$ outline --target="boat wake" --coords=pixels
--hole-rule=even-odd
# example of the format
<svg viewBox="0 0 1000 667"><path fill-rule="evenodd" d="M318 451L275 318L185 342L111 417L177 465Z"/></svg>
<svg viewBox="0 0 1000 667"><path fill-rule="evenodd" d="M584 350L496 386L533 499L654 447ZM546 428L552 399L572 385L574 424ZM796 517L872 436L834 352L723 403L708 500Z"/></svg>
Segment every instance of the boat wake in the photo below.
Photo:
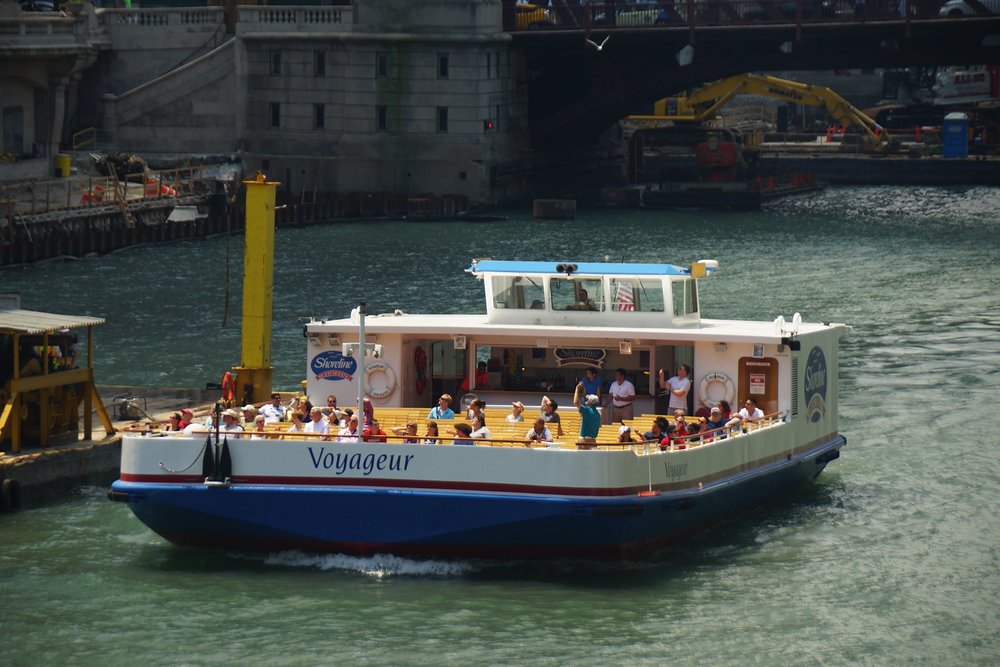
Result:
<svg viewBox="0 0 1000 667"><path fill-rule="evenodd" d="M274 565L288 567L354 572L380 579L398 576L431 576L448 577L463 576L474 573L479 569L475 564L465 561L415 560L380 553L370 557L360 557L337 554L314 554L297 551L285 551L268 555L264 561L265 565Z"/></svg>

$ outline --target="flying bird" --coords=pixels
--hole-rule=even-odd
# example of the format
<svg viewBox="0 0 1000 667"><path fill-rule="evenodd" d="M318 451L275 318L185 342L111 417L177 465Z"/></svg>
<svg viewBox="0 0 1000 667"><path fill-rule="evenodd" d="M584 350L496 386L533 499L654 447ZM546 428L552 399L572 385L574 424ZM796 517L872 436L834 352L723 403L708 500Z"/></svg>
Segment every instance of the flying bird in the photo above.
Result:
<svg viewBox="0 0 1000 667"><path fill-rule="evenodd" d="M597 52L601 52L606 44L610 38L610 34L604 38L604 39L599 45L593 41L589 39L585 39L586 44L594 48Z"/></svg>

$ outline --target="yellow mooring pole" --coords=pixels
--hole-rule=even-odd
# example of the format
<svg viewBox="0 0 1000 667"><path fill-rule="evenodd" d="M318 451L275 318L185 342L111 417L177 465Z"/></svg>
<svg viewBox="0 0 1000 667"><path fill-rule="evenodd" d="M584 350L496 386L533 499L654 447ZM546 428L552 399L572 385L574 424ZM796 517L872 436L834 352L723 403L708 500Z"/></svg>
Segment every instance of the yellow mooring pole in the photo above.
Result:
<svg viewBox="0 0 1000 667"><path fill-rule="evenodd" d="M272 369L270 356L272 311L276 188L280 183L267 181L264 173L258 172L254 180L243 181L247 188L243 296L241 365L233 369L237 379L237 400L246 403L261 403L269 400L272 389Z"/></svg>

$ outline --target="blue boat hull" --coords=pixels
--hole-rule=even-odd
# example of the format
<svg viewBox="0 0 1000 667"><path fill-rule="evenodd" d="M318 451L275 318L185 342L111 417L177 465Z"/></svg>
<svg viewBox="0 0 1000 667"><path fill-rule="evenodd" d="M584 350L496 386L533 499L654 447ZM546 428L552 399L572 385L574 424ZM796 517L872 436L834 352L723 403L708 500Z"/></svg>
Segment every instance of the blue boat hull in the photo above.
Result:
<svg viewBox="0 0 1000 667"><path fill-rule="evenodd" d="M158 534L179 545L271 552L291 549L365 556L382 553L419 558L551 559L560 558L631 560L645 557L713 523L769 501L817 477L829 461L836 459L847 440L839 435L818 447L765 467L686 490L613 498L548 496L311 486L233 484L217 488L198 484L160 484L115 481L111 494L127 502L137 517Z"/></svg>

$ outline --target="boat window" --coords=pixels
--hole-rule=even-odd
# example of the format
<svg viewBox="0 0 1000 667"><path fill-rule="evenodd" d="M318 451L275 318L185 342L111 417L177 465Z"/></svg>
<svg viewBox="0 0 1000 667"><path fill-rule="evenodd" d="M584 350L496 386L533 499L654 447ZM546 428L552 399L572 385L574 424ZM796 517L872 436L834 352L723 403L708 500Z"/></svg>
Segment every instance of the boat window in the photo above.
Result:
<svg viewBox="0 0 1000 667"><path fill-rule="evenodd" d="M664 312L664 298L662 284L659 280L654 280L634 278L611 278L611 296L612 294L611 311L631 311Z"/></svg>
<svg viewBox="0 0 1000 667"><path fill-rule="evenodd" d="M694 314L698 312L696 280L677 280L671 282L671 288L673 300L673 310L675 316Z"/></svg>
<svg viewBox="0 0 1000 667"><path fill-rule="evenodd" d="M604 311L603 292L601 280L596 278L588 279L580 279L574 278L564 279L554 278L549 281L552 298L552 309L557 310L573 310Z"/></svg>
<svg viewBox="0 0 1000 667"><path fill-rule="evenodd" d="M494 307L502 309L544 309L544 290L540 279L523 276L494 276L492 279Z"/></svg>

